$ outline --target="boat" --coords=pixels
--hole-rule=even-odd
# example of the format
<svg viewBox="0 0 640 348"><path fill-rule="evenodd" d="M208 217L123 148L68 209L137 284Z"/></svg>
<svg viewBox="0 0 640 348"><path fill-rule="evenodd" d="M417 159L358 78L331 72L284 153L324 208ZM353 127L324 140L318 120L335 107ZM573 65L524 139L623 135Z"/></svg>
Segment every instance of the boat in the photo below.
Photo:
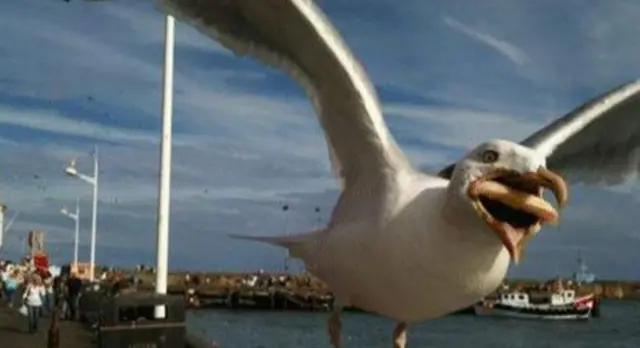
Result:
<svg viewBox="0 0 640 348"><path fill-rule="evenodd" d="M491 316L527 319L564 320L581 320L588 319L593 316L594 309L597 305L597 300L593 294L577 297L574 289L554 291L544 302L536 303L532 302L528 293L520 291L502 292L496 300L484 300L474 305L474 313L478 316Z"/></svg>

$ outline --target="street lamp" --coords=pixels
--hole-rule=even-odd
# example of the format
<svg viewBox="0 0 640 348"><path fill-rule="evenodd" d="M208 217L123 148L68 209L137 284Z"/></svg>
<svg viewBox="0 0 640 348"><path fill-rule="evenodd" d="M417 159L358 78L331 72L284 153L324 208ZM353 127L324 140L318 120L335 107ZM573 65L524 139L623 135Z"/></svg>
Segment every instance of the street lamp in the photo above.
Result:
<svg viewBox="0 0 640 348"><path fill-rule="evenodd" d="M4 215L7 208L5 204L0 203L0 250L2 250L4 239L5 232L4 221Z"/></svg>
<svg viewBox="0 0 640 348"><path fill-rule="evenodd" d="M79 199L76 199L76 208L75 213L69 212L66 207L61 208L61 213L66 216L70 218L75 221L74 244L74 251L73 262L74 266L72 267L77 267L78 261L79 236Z"/></svg>
<svg viewBox="0 0 640 348"><path fill-rule="evenodd" d="M285 250L284 265L284 273L288 273L289 269L290 257L290 253L288 249ZM289 216L288 213L285 217L285 234L289 235ZM288 204L284 204L282 207L282 211L286 213L287 212L288 212L290 208Z"/></svg>
<svg viewBox="0 0 640 348"><path fill-rule="evenodd" d="M69 164L64 171L68 176L80 179L92 185L93 187L93 203L91 236L90 251L90 264L89 277L91 282L94 282L95 262L95 254L96 240L97 224L98 186L99 188L98 179L99 166L98 153L98 149L96 145L92 154L94 161L94 172L93 176L88 176L77 171L76 166L76 160L71 160Z"/></svg>
<svg viewBox="0 0 640 348"><path fill-rule="evenodd" d="M0 226L3 228L0 231L0 254L4 249L4 245L5 247L4 241L13 224L16 220L19 215L20 215L20 211L15 212L13 216L9 220L6 224L4 223L5 217L5 212L7 209L6 205L0 203L0 216L3 222L0 222Z"/></svg>

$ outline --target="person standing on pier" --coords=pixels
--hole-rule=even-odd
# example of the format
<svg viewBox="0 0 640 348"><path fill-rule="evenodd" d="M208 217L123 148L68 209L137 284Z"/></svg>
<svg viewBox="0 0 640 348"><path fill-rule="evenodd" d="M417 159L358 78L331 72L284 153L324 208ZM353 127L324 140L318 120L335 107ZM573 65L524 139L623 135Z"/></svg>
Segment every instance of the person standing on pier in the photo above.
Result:
<svg viewBox="0 0 640 348"><path fill-rule="evenodd" d="M27 285L23 297L24 304L27 306L28 314L28 329L29 333L35 333L38 329L38 324L45 296L45 289L40 278L33 275L27 279Z"/></svg>
<svg viewBox="0 0 640 348"><path fill-rule="evenodd" d="M54 307L59 309L60 313L59 314L59 319L66 319L68 315L67 313L68 309L66 303L66 274L61 274L56 276L53 280L54 298Z"/></svg>
<svg viewBox="0 0 640 348"><path fill-rule="evenodd" d="M43 313L45 312L49 314L53 313L54 303L54 296L53 281L53 277L49 274L47 278L44 279L45 297L44 309Z"/></svg>
<svg viewBox="0 0 640 348"><path fill-rule="evenodd" d="M15 269L11 269L8 274L4 280L4 289L6 298L9 308L13 307L15 300L15 295L17 291L20 284L19 279L19 270Z"/></svg>
<svg viewBox="0 0 640 348"><path fill-rule="evenodd" d="M7 282L11 274L7 267L3 265L0 269L0 283L2 290L2 298L7 304L10 303L9 298L10 298L9 293L7 290Z"/></svg>
<svg viewBox="0 0 640 348"><path fill-rule="evenodd" d="M67 319L72 320L77 320L77 315L78 301L80 293L82 289L82 282L80 278L75 273L71 273L70 277L67 279L66 284L67 290L66 292L67 296L66 300L67 300L68 315Z"/></svg>

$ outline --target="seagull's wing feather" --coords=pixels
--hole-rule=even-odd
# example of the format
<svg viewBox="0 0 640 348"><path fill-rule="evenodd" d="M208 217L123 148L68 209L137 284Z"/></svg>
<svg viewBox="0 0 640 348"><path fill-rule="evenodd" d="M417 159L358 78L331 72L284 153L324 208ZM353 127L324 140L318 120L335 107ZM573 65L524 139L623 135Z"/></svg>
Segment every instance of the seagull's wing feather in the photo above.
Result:
<svg viewBox="0 0 640 348"><path fill-rule="evenodd" d="M640 167L640 79L618 87L591 100L522 141L523 145L534 149L546 156L548 167L559 172L568 177L571 181L592 184L604 183L609 184L618 184L637 177Z"/></svg>
<svg viewBox="0 0 640 348"><path fill-rule="evenodd" d="M565 175L570 181L591 184L618 184L637 177L640 167L640 79L615 88L591 100L522 141L522 145L535 149L546 157L548 167ZM450 165L439 172L439 176L450 180L454 165Z"/></svg>
<svg viewBox="0 0 640 348"><path fill-rule="evenodd" d="M398 147L384 122L375 90L362 67L352 54L336 30L318 7L311 0L158 0L165 10L179 19L189 23L237 54L252 56L266 64L275 66L287 72L306 89L310 96L326 136L333 169L347 187L365 172L367 176L387 173L410 167L408 160Z"/></svg>

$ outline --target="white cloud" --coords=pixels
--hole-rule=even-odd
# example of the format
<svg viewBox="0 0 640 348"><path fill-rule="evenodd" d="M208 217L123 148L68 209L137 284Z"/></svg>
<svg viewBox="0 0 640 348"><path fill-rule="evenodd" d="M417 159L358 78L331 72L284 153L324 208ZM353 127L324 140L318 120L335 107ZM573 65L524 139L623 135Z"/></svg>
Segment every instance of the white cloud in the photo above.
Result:
<svg viewBox="0 0 640 348"><path fill-rule="evenodd" d="M390 115L408 119L422 127L407 127L416 132L421 132L424 138L436 143L459 149L469 149L487 140L498 138L519 141L541 127L541 123L525 118L519 118L515 115L505 115L480 110L464 109L444 107L431 107L397 104L390 104L385 107L385 111ZM406 132L412 132L408 128Z"/></svg>
<svg viewBox="0 0 640 348"><path fill-rule="evenodd" d="M98 124L75 120L63 116L57 113L46 110L31 109L25 110L0 106L0 124L19 126L34 130L43 131L54 133L61 135L82 136L100 140L157 142L157 135L135 131L124 128Z"/></svg>
<svg viewBox="0 0 640 348"><path fill-rule="evenodd" d="M444 20L447 25L456 30L490 47L498 52L517 65L522 66L526 61L526 55L516 46L508 42L499 39L489 34L469 27L450 17L445 17Z"/></svg>

